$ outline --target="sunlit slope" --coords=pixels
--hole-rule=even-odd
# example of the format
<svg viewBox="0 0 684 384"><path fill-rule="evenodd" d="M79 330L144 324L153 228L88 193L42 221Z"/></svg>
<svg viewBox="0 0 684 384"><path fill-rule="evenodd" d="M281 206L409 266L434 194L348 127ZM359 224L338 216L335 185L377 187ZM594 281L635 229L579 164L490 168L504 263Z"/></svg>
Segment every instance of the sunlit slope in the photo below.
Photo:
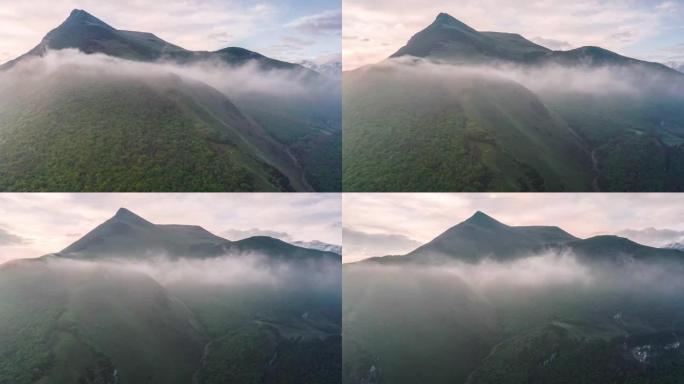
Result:
<svg viewBox="0 0 684 384"><path fill-rule="evenodd" d="M0 371L0 383L86 383L147 382L188 383L201 356L202 342L191 314L182 304L168 295L165 290L149 277L108 267L89 265L75 268L42 262L25 261L4 266L0 271L0 308L2 367Z"/></svg>
<svg viewBox="0 0 684 384"><path fill-rule="evenodd" d="M0 190L141 191L237 191L306 189L300 171L291 156L256 125L251 123L224 95L205 85L184 80L172 75L151 75L63 66L47 76L32 76L28 67L25 81L2 81L0 88Z"/></svg>
<svg viewBox="0 0 684 384"><path fill-rule="evenodd" d="M420 66L388 64L365 68L345 74L343 90L344 130L343 155L343 189L351 191L463 191L588 190L591 182L589 155L565 123L542 104L534 94L519 84L500 78L488 77L466 70L453 73L422 71Z"/></svg>

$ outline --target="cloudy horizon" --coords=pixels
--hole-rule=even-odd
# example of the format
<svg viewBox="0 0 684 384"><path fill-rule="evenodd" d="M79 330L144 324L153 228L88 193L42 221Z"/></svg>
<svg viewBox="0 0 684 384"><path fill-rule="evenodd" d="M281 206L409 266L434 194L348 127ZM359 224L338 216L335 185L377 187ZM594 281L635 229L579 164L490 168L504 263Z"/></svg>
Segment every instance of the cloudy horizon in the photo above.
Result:
<svg viewBox="0 0 684 384"><path fill-rule="evenodd" d="M583 0L572 2L552 0L542 2L529 0L510 2L498 0L463 0L456 3L445 0L380 0L368 3L361 0L345 0L343 11L343 44L344 70L350 70L382 61L400 48L415 34L429 25L440 12L446 12L477 30L518 33L526 38L551 49L564 50L593 45L602 47L630 57L673 65L684 64L684 3L670 0Z"/></svg>
<svg viewBox="0 0 684 384"><path fill-rule="evenodd" d="M572 194L567 193L376 193L372 194L345 194L342 198L344 245L343 262L348 263L374 256L397 255L404 254L431 240L449 228L467 219L477 211L481 211L510 226L533 225L558 226L573 235L582 238L608 234L628 237L645 245L660 246L684 238L684 197L679 194L601 193ZM350 231L356 235L349 236Z"/></svg>
<svg viewBox="0 0 684 384"><path fill-rule="evenodd" d="M219 236L228 238L227 234L237 230L249 231L255 228L266 228L274 234L283 234L291 241L310 241L317 240L333 244L341 244L340 203L339 194L271 193L188 193L184 194L168 193L127 193L23 194L5 193L0 195L0 264L11 259L37 257L63 249L115 214L118 209L123 207L156 224L179 224L198 225ZM252 233L256 235L268 233Z"/></svg>
<svg viewBox="0 0 684 384"><path fill-rule="evenodd" d="M340 52L341 12L339 1L327 0L312 2L301 0L264 0L257 2L242 0L174 0L163 3L163 7L157 2L142 2L134 0L123 0L115 3L92 0L52 0L49 7L37 7L35 3L0 0L0 25L4 25L0 33L0 63L16 58L36 46L45 35L64 21L73 9L82 9L118 29L153 33L168 42L190 50L216 50L232 46L239 46L273 58L292 62L315 59L319 57Z"/></svg>

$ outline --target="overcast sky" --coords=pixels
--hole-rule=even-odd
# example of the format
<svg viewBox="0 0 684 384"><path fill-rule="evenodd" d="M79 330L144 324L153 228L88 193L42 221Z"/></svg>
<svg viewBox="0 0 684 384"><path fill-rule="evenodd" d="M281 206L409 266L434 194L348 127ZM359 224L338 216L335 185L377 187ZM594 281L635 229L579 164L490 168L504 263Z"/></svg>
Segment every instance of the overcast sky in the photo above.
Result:
<svg viewBox="0 0 684 384"><path fill-rule="evenodd" d="M0 197L0 262L15 258L34 257L61 250L115 214L119 207L127 208L153 223L162 224L185 224L200 225L214 234L233 239L236 229L253 234L263 234L265 230L280 234L292 241L303 241L318 240L335 244L341 244L340 194L257 193L195 194L104 194L16 194L2 193Z"/></svg>
<svg viewBox="0 0 684 384"><path fill-rule="evenodd" d="M508 225L556 225L576 236L584 238L600 234L624 234L626 229L639 230L637 236L631 233L630 237L643 243L659 246L670 240L681 240L684 236L684 194L564 194L560 193L544 194L527 193L517 194L474 194L458 193L428 194L347 194L343 195L344 251L344 262L349 262L373 256L403 254L432 239L451 227L465 220L479 210ZM651 230L641 231L648 228L655 228Z"/></svg>
<svg viewBox="0 0 684 384"><path fill-rule="evenodd" d="M515 1L499 0L344 0L343 11L344 70L348 70L383 60L404 45L410 37L430 24L440 12L446 12L477 30L521 33L525 37L553 49L567 49L590 45L597 45L633 57L659 62L675 61L684 62L684 0L519 0Z"/></svg>
<svg viewBox="0 0 684 384"><path fill-rule="evenodd" d="M240 46L279 59L290 61L313 58L326 54L340 52L341 14L339 0L263 0L259 1L241 0L122 0L112 1L90 0L52 0L48 2L33 0L20 1L12 0L0 0L0 63L16 57L26 52L39 43L42 37L65 20L73 9L83 9L118 29L150 32L169 42L191 50L215 50L231 46Z"/></svg>

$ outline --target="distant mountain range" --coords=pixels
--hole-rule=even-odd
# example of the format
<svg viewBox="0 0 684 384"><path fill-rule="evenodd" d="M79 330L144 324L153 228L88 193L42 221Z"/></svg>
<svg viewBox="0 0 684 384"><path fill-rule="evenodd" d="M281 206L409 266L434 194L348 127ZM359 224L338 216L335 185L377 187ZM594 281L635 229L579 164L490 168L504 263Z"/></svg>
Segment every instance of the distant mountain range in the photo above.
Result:
<svg viewBox="0 0 684 384"><path fill-rule="evenodd" d="M513 33L478 31L443 12L426 28L415 35L388 60L344 73L344 100L343 187L350 191L684 191L684 107L684 75L662 64L632 59L599 47L582 47L566 51L553 51Z"/></svg>
<svg viewBox="0 0 684 384"><path fill-rule="evenodd" d="M340 383L340 258L338 254L298 247L270 237L255 237L233 242L218 237L196 225L156 225L123 208L111 218L60 252L36 259L13 260L0 266L0 352L4 359L0 367L0 382L25 383L106 383L131 382L216 384L230 382L263 382Z"/></svg>
<svg viewBox="0 0 684 384"><path fill-rule="evenodd" d="M341 160L339 83L300 65L276 60L243 48L231 47L213 52L187 50L162 40L151 33L118 30L83 10L74 10L62 24L48 33L34 49L0 68L0 190L93 191L339 191ZM267 82L274 78L272 87L302 89L296 92L280 89L254 90L245 86L232 90L216 89L210 78L204 82L175 73L168 65L187 69L195 65L209 65L216 70L231 71L250 65L239 81ZM85 63L71 54L63 53L66 48L86 54L100 54L126 61L114 62L94 59ZM153 70L140 68L128 70L128 63L163 64ZM34 66L42 60L49 60L54 66Z"/></svg>

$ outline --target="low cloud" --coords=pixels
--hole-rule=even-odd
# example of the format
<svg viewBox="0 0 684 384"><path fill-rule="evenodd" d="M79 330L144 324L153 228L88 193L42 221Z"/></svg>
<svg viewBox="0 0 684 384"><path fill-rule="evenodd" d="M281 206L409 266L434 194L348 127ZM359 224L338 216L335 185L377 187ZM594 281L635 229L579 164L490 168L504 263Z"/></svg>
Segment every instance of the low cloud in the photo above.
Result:
<svg viewBox="0 0 684 384"><path fill-rule="evenodd" d="M656 294L679 294L684 287L681 277L684 273L684 263L673 261L643 261L623 258L618 262L589 261L566 251L535 254L509 261L499 261L484 259L475 264L464 263L457 260L437 266L412 264L380 264L370 263L354 264L347 267L350 274L356 271L373 274L389 274L396 275L397 286L402 286L402 279L417 279L427 281L453 281L456 286L467 287L470 291L490 297L501 294L508 295L556 288L609 291L618 293L633 292L646 292Z"/></svg>
<svg viewBox="0 0 684 384"><path fill-rule="evenodd" d="M338 291L340 286L340 264L332 261L314 260L307 262L290 262L274 260L268 256L256 254L227 254L220 257L200 259L196 258L168 258L163 255L128 261L127 257L96 260L83 260L63 258L50 258L46 262L49 269L78 272L113 271L146 275L165 287L223 287L232 288L260 286L275 289L300 289L330 291Z"/></svg>
<svg viewBox="0 0 684 384"><path fill-rule="evenodd" d="M325 80L313 81L305 71L285 69L265 69L257 61L250 61L243 65L233 66L217 60L210 60L182 65L174 62L164 61L148 63L125 60L100 54L85 54L73 49L50 51L43 57L35 57L24 60L9 70L0 74L0 86L10 88L33 81L36 85L58 74L62 76L71 76L75 78L92 76L101 79L117 79L123 77L158 79L172 75L182 79L200 82L219 90L234 101L244 97L264 96L269 97L299 96L306 97L312 94L334 94L335 83Z"/></svg>

